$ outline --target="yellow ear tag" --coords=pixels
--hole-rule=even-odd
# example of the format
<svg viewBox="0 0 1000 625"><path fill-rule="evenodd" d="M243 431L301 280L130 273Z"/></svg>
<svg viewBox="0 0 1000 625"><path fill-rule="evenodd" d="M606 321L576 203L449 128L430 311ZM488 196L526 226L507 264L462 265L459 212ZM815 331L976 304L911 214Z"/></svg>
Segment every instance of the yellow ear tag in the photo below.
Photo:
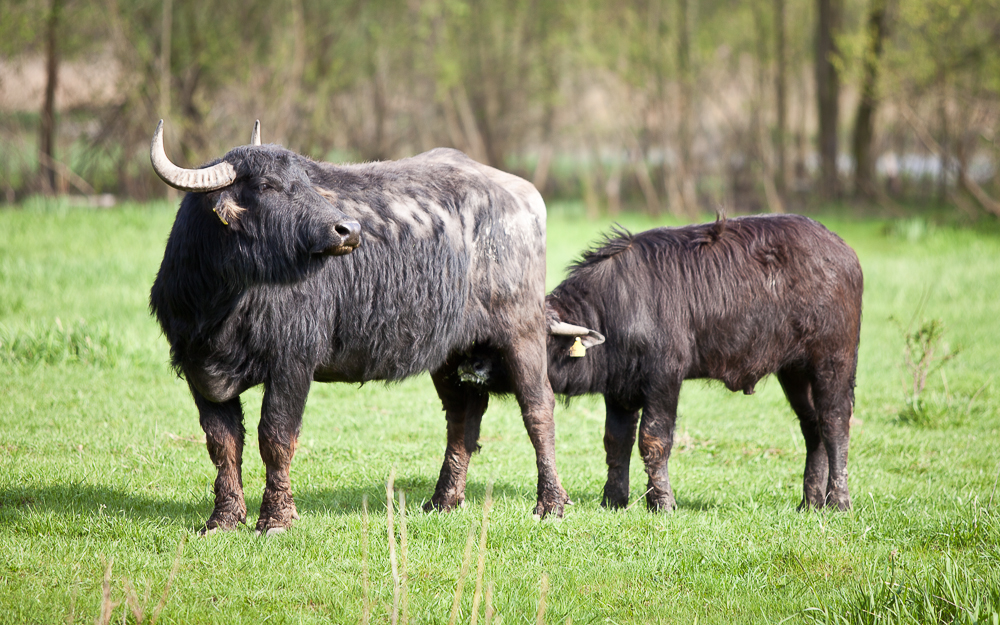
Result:
<svg viewBox="0 0 1000 625"><path fill-rule="evenodd" d="M227 226L229 225L228 223L219 212L217 208L213 208L213 212L215 212L217 216L222 223L222 224Z"/></svg>
<svg viewBox="0 0 1000 625"><path fill-rule="evenodd" d="M580 337L576 337L574 342L570 349L569 354L570 356L575 358L584 357L586 354L586 347L582 343Z"/></svg>

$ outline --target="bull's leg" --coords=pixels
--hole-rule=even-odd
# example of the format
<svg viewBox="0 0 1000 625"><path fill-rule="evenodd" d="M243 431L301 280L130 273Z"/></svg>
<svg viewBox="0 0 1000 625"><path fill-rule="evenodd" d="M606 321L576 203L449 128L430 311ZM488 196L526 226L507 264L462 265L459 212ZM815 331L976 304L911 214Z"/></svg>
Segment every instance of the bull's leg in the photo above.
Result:
<svg viewBox="0 0 1000 625"><path fill-rule="evenodd" d="M806 459L803 482L803 497L798 510L803 510L813 507L819 508L825 505L829 466L826 448L823 443L823 436L820 424L820 419L813 402L812 386L808 375L803 369L787 368L777 372L778 379L792 408L798 417L806 446Z"/></svg>
<svg viewBox="0 0 1000 625"><path fill-rule="evenodd" d="M606 425L604 439L608 469L608 478L604 488L602 506L614 509L627 507L629 495L629 471L630 459L636 438L636 427L639 417L639 411L625 409L613 398L605 396L606 412Z"/></svg>
<svg viewBox="0 0 1000 625"><path fill-rule="evenodd" d="M214 485L215 503L213 511L201 532L210 533L220 529L224 531L234 530L238 523L246 523L246 507L244 499L241 469L245 433L242 408L239 396L221 404L210 402L191 386L191 391L199 411L201 427L205 433L208 452L218 472Z"/></svg>
<svg viewBox="0 0 1000 625"><path fill-rule="evenodd" d="M290 527L293 520L299 519L290 488L290 464L295 452L310 381L306 375L294 380L273 380L266 383L258 432L260 453L266 469L266 480L256 532L271 534L279 533Z"/></svg>
<svg viewBox="0 0 1000 625"><path fill-rule="evenodd" d="M558 517L563 516L565 504L571 503L557 476L554 448L555 429L553 416L555 400L547 375L547 358L544 334L537 336L523 337L505 349L504 354L516 398L521 410L523 421L536 454L536 464L538 472L537 499L535 515L543 517L551 513Z"/></svg>
<svg viewBox="0 0 1000 625"><path fill-rule="evenodd" d="M643 409L639 432L639 447L648 477L646 500L648 509L655 511L676 509L676 503L669 480L668 461L672 447L680 385L680 381L660 385L647 398Z"/></svg>
<svg viewBox="0 0 1000 625"><path fill-rule="evenodd" d="M814 401L819 418L819 426L828 462L828 476L826 484L824 502L826 506L846 510L851 507L848 485L847 463L850 432L850 420L853 409L853 401L849 375L831 372L827 375L820 371L813 383Z"/></svg>
<svg viewBox="0 0 1000 625"><path fill-rule="evenodd" d="M478 441L481 421L488 404L489 394L457 384L454 367L447 367L432 374L432 378L446 414L447 426L447 443L444 460L434 494L431 499L424 507L425 511L438 510L449 510L461 505L464 501L467 475L471 454L478 450Z"/></svg>

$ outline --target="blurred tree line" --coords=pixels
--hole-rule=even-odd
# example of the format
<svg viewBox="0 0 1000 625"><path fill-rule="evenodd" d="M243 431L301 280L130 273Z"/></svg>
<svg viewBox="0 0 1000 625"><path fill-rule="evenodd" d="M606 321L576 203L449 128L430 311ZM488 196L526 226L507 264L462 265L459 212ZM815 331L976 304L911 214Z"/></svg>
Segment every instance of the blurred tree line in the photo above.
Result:
<svg viewBox="0 0 1000 625"><path fill-rule="evenodd" d="M1 0L0 13L0 95L25 89L23 68L33 62L45 85L30 108L0 100L0 190L10 202L31 193L112 193L141 199L166 193L148 166L148 144L157 119L167 119L167 151L178 164L194 166L247 141L254 118L262 121L263 139L322 160L398 159L443 144L533 181L547 197L583 197L590 212L616 212L627 206L691 217L722 205L732 211L785 210L813 201L857 197L900 212L900 203L933 202L957 206L971 216L989 212L1000 216L997 143L1000 114L1000 0L343 0ZM111 96L60 103L60 86L73 71L94 66L108 70Z"/></svg>

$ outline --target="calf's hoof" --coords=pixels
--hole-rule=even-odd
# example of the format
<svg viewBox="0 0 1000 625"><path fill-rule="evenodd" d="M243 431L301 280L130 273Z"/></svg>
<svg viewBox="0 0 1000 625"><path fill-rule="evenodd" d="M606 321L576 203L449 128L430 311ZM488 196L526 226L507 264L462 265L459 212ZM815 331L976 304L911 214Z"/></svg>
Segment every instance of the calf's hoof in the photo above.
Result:
<svg viewBox="0 0 1000 625"><path fill-rule="evenodd" d="M628 497L617 497L609 496L606 492L602 499L601 506L610 510L620 510L628 507Z"/></svg>
<svg viewBox="0 0 1000 625"><path fill-rule="evenodd" d="M825 503L826 508L844 511L851 509L851 503L849 495L845 493L829 493Z"/></svg>
<svg viewBox="0 0 1000 625"><path fill-rule="evenodd" d="M673 512L677 507L676 502L672 492L662 493L658 494L651 492L646 495L647 509L652 512Z"/></svg>
<svg viewBox="0 0 1000 625"><path fill-rule="evenodd" d="M572 502L564 489L560 486L557 491L550 491L540 494L534 512L534 517L543 518L550 515L560 518L564 517L565 506L572 505Z"/></svg>

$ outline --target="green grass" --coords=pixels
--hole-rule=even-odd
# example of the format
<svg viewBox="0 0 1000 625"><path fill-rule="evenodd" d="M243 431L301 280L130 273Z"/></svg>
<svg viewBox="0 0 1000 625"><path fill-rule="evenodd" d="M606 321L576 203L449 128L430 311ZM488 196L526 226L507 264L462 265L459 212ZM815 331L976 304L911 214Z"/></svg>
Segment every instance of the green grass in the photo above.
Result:
<svg viewBox="0 0 1000 625"><path fill-rule="evenodd" d="M426 375L395 385L313 385L291 478L301 519L286 535L257 538L250 529L201 539L194 534L212 509L212 468L186 385L167 366L167 345L147 311L147 297L174 213L168 204L126 206L110 211L71 210L55 202L0 215L0 623L94 622L101 615L104 577L110 559L111 622L137 621L124 598L133 587L149 623L176 560L178 569L157 622L279 623L360 622L362 615L362 499L369 497L371 622L388 622L393 590L386 535L385 482L392 468L408 502L409 609L411 622L447 623L470 525L480 524L487 483L495 483L483 579L494 584L493 605L505 623L535 623L543 572L549 579L544 621L584 623L993 622L1000 611L1000 493L994 492L1000 464L1000 343L1000 237L994 228L965 229L924 223L822 219L858 251L866 276L865 308L849 469L854 510L844 514L797 514L805 452L797 424L774 379L765 380L752 398L726 392L718 383L687 382L682 393L677 443L670 467L680 509L673 514L648 514L641 500L645 482L639 457L632 458L632 508L611 514L598 506L605 474L601 399L588 397L557 408L557 461L562 481L576 503L562 520L532 520L536 476L533 452L513 401L493 400L482 426L482 451L471 462L467 507L447 515L414 512L432 494L444 447L444 418ZM946 342L962 349L931 379L921 399L928 418L906 418L911 379L903 363L904 336L893 318L908 322L923 301L922 316L943 320ZM578 207L556 205L549 218L549 286L558 283L565 265L609 225L580 218ZM244 395L248 429L244 483L253 527L264 481L255 428L262 395L255 389ZM476 573L475 548L458 622L469 623ZM620 223L636 230L657 225L648 218L624 214Z"/></svg>

